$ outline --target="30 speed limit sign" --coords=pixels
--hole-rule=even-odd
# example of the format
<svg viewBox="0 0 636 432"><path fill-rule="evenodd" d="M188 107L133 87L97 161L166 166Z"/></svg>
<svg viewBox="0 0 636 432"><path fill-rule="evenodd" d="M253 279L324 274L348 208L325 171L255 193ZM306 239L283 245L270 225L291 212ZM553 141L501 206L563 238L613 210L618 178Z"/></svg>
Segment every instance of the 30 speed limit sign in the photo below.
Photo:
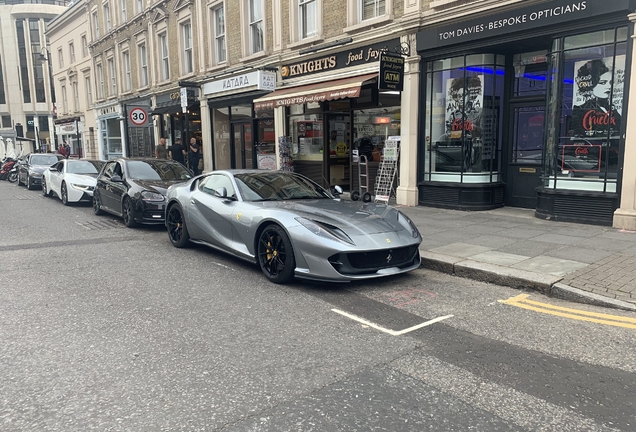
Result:
<svg viewBox="0 0 636 432"><path fill-rule="evenodd" d="M130 109L129 114L129 118L131 126L138 127L142 127L147 125L148 115L146 109L142 107L135 107Z"/></svg>

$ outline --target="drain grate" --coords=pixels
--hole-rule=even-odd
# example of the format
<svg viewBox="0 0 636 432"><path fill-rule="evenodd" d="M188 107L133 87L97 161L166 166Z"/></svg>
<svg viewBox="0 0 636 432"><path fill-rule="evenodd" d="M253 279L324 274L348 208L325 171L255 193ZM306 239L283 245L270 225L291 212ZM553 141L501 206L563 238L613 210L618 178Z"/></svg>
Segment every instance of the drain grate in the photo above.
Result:
<svg viewBox="0 0 636 432"><path fill-rule="evenodd" d="M33 200L42 199L43 197L42 195L32 194L27 194L23 195L18 195L14 196L15 199L20 200Z"/></svg>
<svg viewBox="0 0 636 432"><path fill-rule="evenodd" d="M98 221L75 222L79 225L88 230L104 230L118 228L123 228L124 226L122 223L116 220L102 220Z"/></svg>

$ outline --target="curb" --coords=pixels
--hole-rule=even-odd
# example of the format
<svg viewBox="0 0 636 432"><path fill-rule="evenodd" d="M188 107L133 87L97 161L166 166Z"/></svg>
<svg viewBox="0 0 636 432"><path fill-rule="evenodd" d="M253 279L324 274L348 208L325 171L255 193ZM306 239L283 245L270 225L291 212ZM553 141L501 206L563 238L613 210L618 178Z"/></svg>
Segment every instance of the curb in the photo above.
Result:
<svg viewBox="0 0 636 432"><path fill-rule="evenodd" d="M425 250L420 250L421 260L421 267L432 270L468 279L519 289L533 290L549 296L574 302L631 311L636 311L636 305L624 301L613 299L571 287L559 282L563 279L557 276L541 274L497 265L474 261L462 258L433 253Z"/></svg>

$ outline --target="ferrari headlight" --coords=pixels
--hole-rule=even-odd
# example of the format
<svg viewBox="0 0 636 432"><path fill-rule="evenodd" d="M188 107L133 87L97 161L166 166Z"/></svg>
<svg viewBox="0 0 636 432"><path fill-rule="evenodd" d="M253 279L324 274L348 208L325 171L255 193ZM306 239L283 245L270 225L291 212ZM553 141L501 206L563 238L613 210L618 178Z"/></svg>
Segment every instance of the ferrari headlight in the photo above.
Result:
<svg viewBox="0 0 636 432"><path fill-rule="evenodd" d="M402 226L406 229L411 232L412 237L415 238L419 237L420 235L419 231L413 222L407 216L400 212L398 214L398 220Z"/></svg>
<svg viewBox="0 0 636 432"><path fill-rule="evenodd" d="M70 186L75 189L82 191L91 191L95 188L92 186L83 185L77 184L72 184L71 182Z"/></svg>
<svg viewBox="0 0 636 432"><path fill-rule="evenodd" d="M146 201L163 201L165 197L161 194L149 191L142 191L141 194L141 198Z"/></svg>
<svg viewBox="0 0 636 432"><path fill-rule="evenodd" d="M335 240L352 245L354 245L353 241L344 231L337 227L327 224L320 222L313 221L306 218L299 217L295 219L302 225L310 231L316 235L325 238L332 240Z"/></svg>

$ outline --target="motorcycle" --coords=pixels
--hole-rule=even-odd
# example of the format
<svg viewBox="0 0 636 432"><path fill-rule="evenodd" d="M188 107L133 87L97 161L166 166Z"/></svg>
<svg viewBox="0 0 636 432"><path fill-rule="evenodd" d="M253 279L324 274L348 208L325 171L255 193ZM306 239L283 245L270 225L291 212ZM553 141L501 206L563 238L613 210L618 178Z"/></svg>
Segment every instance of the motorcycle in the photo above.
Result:
<svg viewBox="0 0 636 432"><path fill-rule="evenodd" d="M16 164L17 160L10 157L7 157L0 169L0 180L6 180L9 176L9 174ZM17 175L17 170L16 173Z"/></svg>
<svg viewBox="0 0 636 432"><path fill-rule="evenodd" d="M8 176L7 179L10 183L14 183L17 182L18 178L18 168L17 164L14 164L10 171Z"/></svg>

